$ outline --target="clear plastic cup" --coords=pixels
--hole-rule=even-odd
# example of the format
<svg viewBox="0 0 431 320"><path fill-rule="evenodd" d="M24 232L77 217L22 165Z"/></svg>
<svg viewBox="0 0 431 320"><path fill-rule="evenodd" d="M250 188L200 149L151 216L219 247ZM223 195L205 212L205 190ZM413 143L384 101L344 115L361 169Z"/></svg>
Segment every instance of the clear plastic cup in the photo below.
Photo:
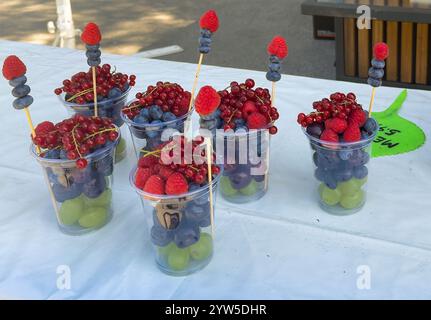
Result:
<svg viewBox="0 0 431 320"><path fill-rule="evenodd" d="M120 135L116 141L86 156L89 165L84 169L78 169L74 160L52 159L43 158L36 153L36 149L34 144L31 145L30 152L34 156L41 166L45 177L56 216L58 225L61 231L70 235L77 235L84 234L99 229L108 223L111 219L113 214L112 209L112 191L115 148L120 139Z"/></svg>
<svg viewBox="0 0 431 320"><path fill-rule="evenodd" d="M120 96L98 102L98 116L110 118L117 127L121 127L124 122L121 116L122 112L121 113L122 108L126 105L127 101L128 95L131 89L130 87L120 95ZM94 116L94 103L89 103L80 105L75 103L67 102L65 98L66 97L65 93L58 96L60 100L65 107L69 114L72 116L75 114L81 114L87 116ZM118 162L125 158L127 153L126 142L123 138L118 144L118 147L115 152L115 162Z"/></svg>
<svg viewBox="0 0 431 320"><path fill-rule="evenodd" d="M317 183L317 190L320 207L325 211L334 215L348 215L358 212L364 205L366 201L366 191L368 176L368 168L371 155L371 151L372 143L378 131L378 129L370 136L357 142L346 143L342 142L336 143L324 141L309 135L303 127L303 131L309 140L312 152L314 167L314 173ZM374 125L378 128L377 121Z"/></svg>
<svg viewBox="0 0 431 320"><path fill-rule="evenodd" d="M184 276L195 272L205 267L211 260L213 253L213 246L209 194L209 184L199 189L178 196L158 195L147 193L135 186L135 173L137 168L135 166L130 173L130 183L140 197L143 207L143 211L149 227L149 235L155 255L155 260L158 267L164 273L175 276ZM220 174L212 181L213 197L213 210L215 211L216 193Z"/></svg>
<svg viewBox="0 0 431 320"><path fill-rule="evenodd" d="M159 124L139 124L130 119L123 113L120 115L129 128L135 152L138 158L141 156L143 151L147 152L157 150L161 143L168 141L176 134L184 133L185 122L193 111L192 109L191 112L185 114L171 121L158 123ZM126 104L129 105L136 101L138 101L135 99Z"/></svg>
<svg viewBox="0 0 431 320"><path fill-rule="evenodd" d="M252 130L245 132L225 132L221 129L216 132L215 146L217 157L217 163L223 164L224 168L223 175L220 181L220 189L222 197L230 202L237 203L245 203L257 200L264 196L268 190L269 176L270 136L268 129Z"/></svg>

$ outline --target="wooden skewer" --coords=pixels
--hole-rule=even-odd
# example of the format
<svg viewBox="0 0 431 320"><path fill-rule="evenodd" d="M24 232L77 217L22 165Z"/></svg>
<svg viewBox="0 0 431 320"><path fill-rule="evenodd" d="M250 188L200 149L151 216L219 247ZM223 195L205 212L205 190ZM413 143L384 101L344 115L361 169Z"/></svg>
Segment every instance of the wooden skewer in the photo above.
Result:
<svg viewBox="0 0 431 320"><path fill-rule="evenodd" d="M272 83L272 87L271 104L273 107L275 104L275 88L276 82L273 81Z"/></svg>
<svg viewBox="0 0 431 320"><path fill-rule="evenodd" d="M369 117L371 117L372 110L374 102L376 90L376 87L373 87L372 90L371 98L369 106Z"/></svg>
<svg viewBox="0 0 431 320"><path fill-rule="evenodd" d="M32 137L34 138L36 135L33 123L31 117L28 107L27 106L24 110L28 124L30 128ZM36 145L36 150L39 155L41 152L40 147Z"/></svg>
<svg viewBox="0 0 431 320"><path fill-rule="evenodd" d="M97 92L96 74L96 67L93 66L92 69L93 88L94 102L94 114L97 118L98 114L98 109Z"/></svg>
<svg viewBox="0 0 431 320"><path fill-rule="evenodd" d="M206 144L207 164L207 169L208 177L209 191L210 211L211 231L211 233L214 240L214 215L213 198L212 177L212 153L211 138L206 138Z"/></svg>
<svg viewBox="0 0 431 320"><path fill-rule="evenodd" d="M193 105L195 92L196 90L197 85L200 72L202 63L203 61L204 54L201 53L199 57L199 59L196 72L194 81L191 93L191 97L189 105L189 112L190 112Z"/></svg>

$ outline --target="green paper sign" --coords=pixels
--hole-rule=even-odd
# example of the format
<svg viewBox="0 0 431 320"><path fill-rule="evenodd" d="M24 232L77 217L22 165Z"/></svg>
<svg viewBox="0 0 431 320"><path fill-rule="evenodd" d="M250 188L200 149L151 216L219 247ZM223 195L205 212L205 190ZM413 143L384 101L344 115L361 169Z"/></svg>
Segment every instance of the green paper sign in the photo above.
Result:
<svg viewBox="0 0 431 320"><path fill-rule="evenodd" d="M373 112L372 117L378 122L380 127L379 132L373 142L372 149L372 157L389 156L409 152L417 149L425 143L425 135L422 129L412 122L403 118L397 114L407 97L407 90L403 90L390 107L382 112Z"/></svg>

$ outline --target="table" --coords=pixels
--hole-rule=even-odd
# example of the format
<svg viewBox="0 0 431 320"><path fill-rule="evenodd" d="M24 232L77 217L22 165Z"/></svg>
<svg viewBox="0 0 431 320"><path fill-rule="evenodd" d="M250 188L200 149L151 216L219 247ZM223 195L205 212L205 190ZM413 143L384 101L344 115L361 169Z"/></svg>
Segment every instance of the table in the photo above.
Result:
<svg viewBox="0 0 431 320"><path fill-rule="evenodd" d="M10 86L4 81L0 81L0 98L3 133L0 137L2 153L0 159L0 198L2 205L0 216L0 298L70 299L190 299L194 298L207 299L324 299L431 298L431 196L431 148L429 142L417 151L399 156L373 159L371 164L368 202L360 213L345 217L331 216L320 210L312 191L315 185L312 175L311 154L305 138L295 120L298 113L311 108L311 102L336 91L354 91L366 105L370 96L370 87L358 84L284 75L277 86L277 104L280 110L279 132L272 140L270 187L267 195L257 202L244 205L228 204L218 197L216 212L215 254L211 263L203 270L188 277L178 278L162 274L154 265L140 201L128 184L128 173L134 162L128 132L124 130L129 146L128 158L116 166L114 188L114 218L106 227L92 234L75 237L65 235L59 232L40 168L29 154L29 135L24 115L11 107ZM28 66L28 76L35 101L30 110L36 123L45 120L59 121L67 115L52 91L63 79L86 68L84 53L80 51L5 41L0 41L0 61L10 54L18 54ZM137 74L137 84L132 93L158 80L170 80L191 89L195 68L194 64L134 58L103 53L103 61L114 65L123 72ZM232 80L242 81L251 76L261 86L268 86L264 72L207 66L203 66L199 85L209 84L222 89ZM409 96L400 114L420 125L427 135L431 136L431 120L427 105L431 98L431 92L409 89ZM377 90L375 111L385 109L399 93L401 89L382 87ZM56 283L63 265L71 270L71 289L58 290ZM370 270L370 290L356 284L369 275Z"/></svg>
<svg viewBox="0 0 431 320"><path fill-rule="evenodd" d="M338 80L343 80L361 82L366 82L370 65L372 46L377 42L386 41L390 48L390 55L388 59L384 84L391 86L425 89L431 89L431 76L429 54L431 50L430 34L431 4L430 0L305 0L301 7L303 14L309 15L335 18L336 48L336 75ZM358 29L356 24L357 20L364 12L357 13L358 7L364 5L369 7L372 21L369 29Z"/></svg>

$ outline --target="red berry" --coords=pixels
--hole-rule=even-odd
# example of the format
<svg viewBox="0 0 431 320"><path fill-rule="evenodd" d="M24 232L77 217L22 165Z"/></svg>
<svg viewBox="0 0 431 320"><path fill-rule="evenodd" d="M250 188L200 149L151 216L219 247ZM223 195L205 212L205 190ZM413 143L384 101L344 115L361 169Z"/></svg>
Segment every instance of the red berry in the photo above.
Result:
<svg viewBox="0 0 431 320"><path fill-rule="evenodd" d="M267 123L267 118L262 114L258 112L254 112L247 117L247 124L249 129L261 129L266 127Z"/></svg>
<svg viewBox="0 0 431 320"><path fill-rule="evenodd" d="M275 126L273 126L269 128L269 132L271 135L275 135L278 131L278 128Z"/></svg>
<svg viewBox="0 0 431 320"><path fill-rule="evenodd" d="M333 118L325 121L325 127L326 129L330 129L336 133L340 134L344 132L346 130L347 126L348 125L346 120L338 118Z"/></svg>
<svg viewBox="0 0 431 320"><path fill-rule="evenodd" d="M383 42L379 42L381 43L376 43L373 49L373 53L375 58L378 60L382 61L386 59L389 55L389 48L387 44Z"/></svg>
<svg viewBox="0 0 431 320"><path fill-rule="evenodd" d="M55 126L52 122L46 121L44 121L36 126L35 131L36 135L40 135L49 133L51 131L55 130Z"/></svg>
<svg viewBox="0 0 431 320"><path fill-rule="evenodd" d="M54 92L56 95L60 95L62 93L62 89L60 88L56 88L54 91Z"/></svg>
<svg viewBox="0 0 431 320"><path fill-rule="evenodd" d="M166 182L165 190L167 195L179 195L188 192L188 184L186 178L180 173L176 172L176 173L171 174L168 178Z"/></svg>
<svg viewBox="0 0 431 320"><path fill-rule="evenodd" d="M88 163L88 162L85 158L81 158L76 161L76 167L79 169L83 169L87 167Z"/></svg>
<svg viewBox="0 0 431 320"><path fill-rule="evenodd" d="M253 88L255 85L255 83L253 79L247 79L245 82L245 86L249 89ZM247 91L250 92L254 92L252 91Z"/></svg>
<svg viewBox="0 0 431 320"><path fill-rule="evenodd" d="M161 195L165 193L165 185L163 179L163 178L158 175L151 175L146 182L143 190L148 193Z"/></svg>
<svg viewBox="0 0 431 320"><path fill-rule="evenodd" d="M269 55L274 55L281 59L283 59L287 56L288 52L288 48L286 42L286 41L283 37L279 36L275 36L269 44L267 48L267 50Z"/></svg>
<svg viewBox="0 0 431 320"><path fill-rule="evenodd" d="M338 134L332 130L330 129L325 129L322 133L320 137L320 139L325 141L332 142L338 142L339 140Z"/></svg>
<svg viewBox="0 0 431 320"><path fill-rule="evenodd" d="M139 167L151 167L156 164L158 163L158 158L153 155L148 155L150 156L144 156L139 159L138 164Z"/></svg>
<svg viewBox="0 0 431 320"><path fill-rule="evenodd" d="M199 24L202 29L207 29L211 31L212 33L216 32L219 26L219 22L218 17L215 10L208 10L201 16Z"/></svg>
<svg viewBox="0 0 431 320"><path fill-rule="evenodd" d="M360 140L361 138L361 134L359 126L355 123L351 123L344 132L343 137L345 142L356 142Z"/></svg>
<svg viewBox="0 0 431 320"><path fill-rule="evenodd" d="M358 127L362 127L365 123L367 119L367 117L364 111L360 109L356 109L352 111L351 112L348 119L349 123L353 123L357 124Z"/></svg>
<svg viewBox="0 0 431 320"><path fill-rule="evenodd" d="M26 72L26 67L24 63L16 56L14 55L9 55L4 61L2 72L5 79L10 80L21 76L25 74Z"/></svg>
<svg viewBox="0 0 431 320"><path fill-rule="evenodd" d="M81 36L81 40L86 44L89 45L95 45L100 43L102 37L99 28L95 23L91 22L85 26L85 27L83 32Z"/></svg>
<svg viewBox="0 0 431 320"><path fill-rule="evenodd" d="M215 89L210 86L205 86L200 89L200 90L196 98L195 103L195 108L197 113L201 115L208 115L214 112L220 104L221 100L220 96Z"/></svg>
<svg viewBox="0 0 431 320"><path fill-rule="evenodd" d="M244 120L247 120L248 116L253 113L257 112L258 110L255 103L252 101L247 101L243 104L242 113L242 118L243 116Z"/></svg>
<svg viewBox="0 0 431 320"><path fill-rule="evenodd" d="M138 168L135 175L135 183L136 187L143 190L146 182L152 174L152 172L150 168L144 168L138 167Z"/></svg>

